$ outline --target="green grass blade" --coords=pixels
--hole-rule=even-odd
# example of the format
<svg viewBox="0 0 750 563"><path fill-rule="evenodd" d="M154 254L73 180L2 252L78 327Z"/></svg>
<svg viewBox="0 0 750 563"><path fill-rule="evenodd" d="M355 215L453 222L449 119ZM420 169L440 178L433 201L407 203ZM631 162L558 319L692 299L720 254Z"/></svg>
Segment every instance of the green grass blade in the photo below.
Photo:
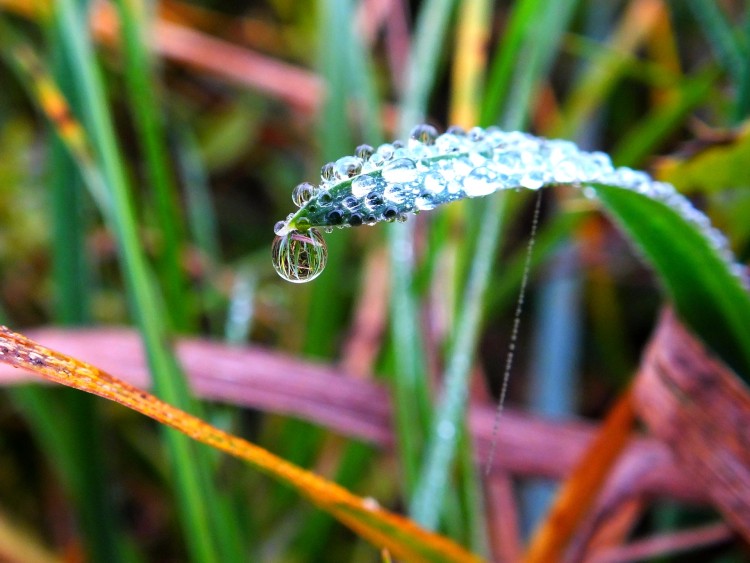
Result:
<svg viewBox="0 0 750 563"><path fill-rule="evenodd" d="M467 392L467 381L483 315L483 303L505 213L506 197L498 194L488 199L483 216L463 298L445 373L444 389L434 416L424 462L421 467L418 486L411 500L411 513L415 520L428 529L434 529L438 523L459 434L457 430L465 413ZM542 22L538 22L533 35L528 36L522 49L526 64L520 65L513 88L510 93L503 125L509 129L517 129L523 126L533 97L532 90L550 66L553 55L577 3L573 0L554 4L555 8L546 11Z"/></svg>
<svg viewBox="0 0 750 563"><path fill-rule="evenodd" d="M429 414L427 402L426 375L423 344L418 324L419 314L414 288L414 267L412 255L413 235L413 223L388 227L391 271L391 338L396 351L394 377L395 411L400 457L404 473L404 483L407 494L411 494L415 488L422 451L422 443ZM442 47L448 32L448 22L455 3L451 0L429 0L422 7L418 16L414 38L408 64L399 125L402 136L406 137L413 126L424 119L430 94L435 82Z"/></svg>
<svg viewBox="0 0 750 563"><path fill-rule="evenodd" d="M413 126L421 122L426 114L430 94L435 83L440 58L447 36L449 20L455 5L455 0L428 0L421 6L416 25L412 48L406 70L406 79L399 121L399 132L402 137L406 137Z"/></svg>
<svg viewBox="0 0 750 563"><path fill-rule="evenodd" d="M149 24L145 12L147 4L126 0L119 0L115 2L118 9L125 57L124 68L129 102L134 114L134 121L142 147L157 226L161 231L163 247L157 268L162 284L167 313L175 329L185 331L189 326L189 303L186 279L181 265L182 245L181 236L182 226L176 186L172 172L163 124L160 118L162 112L158 105L160 99L152 61L146 46L147 42L146 32Z"/></svg>
<svg viewBox="0 0 750 563"><path fill-rule="evenodd" d="M117 535L116 515L107 492L104 458L101 454L102 428L91 398L54 390L23 386L11 391L13 401L22 411L74 502L86 552L94 560L122 561L123 546ZM51 193L53 236L52 244L55 318L63 324L80 324L87 320L90 275L84 238L84 202L77 162L85 172L91 164L83 150L73 159L62 141L53 136L51 144L49 181ZM41 82L51 80L50 76L35 76L40 65L29 46L16 37L0 18L0 29L7 49L5 54L25 87L32 91L39 87ZM67 56L53 30L47 30L55 72L69 92L73 90L68 74ZM55 123L49 128L53 135L60 124Z"/></svg>
<svg viewBox="0 0 750 563"><path fill-rule="evenodd" d="M91 135L92 143L107 188L103 202L103 212L118 241L118 245L133 312L142 336L157 393L168 401L191 410L194 406L181 371L168 345L167 317L139 241L132 196L114 132L113 124L106 105L106 97L89 35L87 14L78 8L72 0L61 0L55 7L53 16L62 40L70 54L72 77L78 84L83 110L83 117ZM212 562L221 560L221 551L215 544L217 535L211 529L219 524L215 518L219 511L212 510L214 500L218 495L211 493L208 458L186 438L171 430L165 430L165 438L176 480L176 489L187 542L194 561Z"/></svg>
<svg viewBox="0 0 750 563"><path fill-rule="evenodd" d="M499 122L502 111L503 104L507 101L514 74L518 70L517 63L517 57L524 44L525 37L544 3L540 0L521 0L514 3L511 15L496 50L490 70L479 122L486 125Z"/></svg>
<svg viewBox="0 0 750 563"><path fill-rule="evenodd" d="M516 73L508 94L502 123L508 128L518 128L523 127L534 104L538 83L550 68L562 37L580 0L561 0L557 2L547 3L544 10L536 14L533 25L529 29L530 34L515 63L520 70Z"/></svg>
<svg viewBox="0 0 750 563"><path fill-rule="evenodd" d="M346 94L355 116L354 124L362 129L362 138L376 147L383 142L382 117L382 110L375 83L376 77L374 68L361 37L358 33L351 2L347 0L343 2L332 1L326 12L335 10L341 23L348 22L337 30L338 38L349 47L343 53L347 58L348 71ZM313 512L302 525L297 542L299 546L303 546L306 558L324 560L329 557L331 536L334 527L334 519L324 512ZM359 443L348 443L341 454L335 481L348 488L353 488L367 469L372 459L371 448ZM331 31L326 29L323 36Z"/></svg>
<svg viewBox="0 0 750 563"><path fill-rule="evenodd" d="M737 91L736 100L735 119L739 121L746 119L750 114L750 65L746 64L742 67L742 72L736 84ZM741 30L741 39L744 50L744 59L746 62L750 51L750 6L746 7L744 21Z"/></svg>
<svg viewBox="0 0 750 563"><path fill-rule="evenodd" d="M673 103L665 104L654 109L651 113L624 135L620 139L612 153L613 162L622 165L634 166L642 162L644 158L653 153L668 134L684 123L686 117L698 105L707 99L713 93L717 76L714 70L710 69L688 79L680 87L678 97Z"/></svg>
<svg viewBox="0 0 750 563"><path fill-rule="evenodd" d="M604 206L644 255L659 276L678 314L686 324L747 381L750 379L750 296L739 280L729 269L726 262L720 258L703 235L690 225L674 210L662 203L631 191L609 186L595 185L594 189Z"/></svg>
<svg viewBox="0 0 750 563"><path fill-rule="evenodd" d="M425 460L421 468L420 477L410 505L410 512L415 520L428 529L435 529L439 519L448 478L449 469L452 464L459 432L458 427L465 411L468 391L467 379L471 368L483 311L483 305L494 257L498 246L501 220L483 221L474 254L460 316L457 321L445 373L444 388L433 422ZM499 194L491 199L496 204L488 206L499 218L504 216L505 194Z"/></svg>
<svg viewBox="0 0 750 563"><path fill-rule="evenodd" d="M216 211L211 196L207 172L204 168L196 142L191 132L183 127L178 130L177 137L177 165L182 185L184 185L189 229L193 241L206 260L213 264L219 264L221 256Z"/></svg>
<svg viewBox="0 0 750 563"><path fill-rule="evenodd" d="M743 45L742 40L733 29L719 4L710 0L688 0L687 4L695 16L696 21L703 30L714 52L715 58L719 64L723 66L736 84L742 83L747 68L747 46Z"/></svg>

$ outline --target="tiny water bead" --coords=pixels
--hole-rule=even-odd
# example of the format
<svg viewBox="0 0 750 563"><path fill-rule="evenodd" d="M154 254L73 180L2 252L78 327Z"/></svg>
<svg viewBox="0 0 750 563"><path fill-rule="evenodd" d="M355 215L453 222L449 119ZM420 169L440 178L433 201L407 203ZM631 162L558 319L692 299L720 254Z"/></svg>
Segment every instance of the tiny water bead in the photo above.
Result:
<svg viewBox="0 0 750 563"><path fill-rule="evenodd" d="M276 236L272 246L272 263L277 273L284 279L293 283L303 283L311 281L319 276L324 269L327 261L327 248L321 233L317 229L311 228L304 232L292 231L282 236Z"/></svg>
<svg viewBox="0 0 750 563"><path fill-rule="evenodd" d="M387 182L398 183L406 183L414 181L418 175L416 164L413 160L405 158L400 158L389 163L383 168L382 175L383 179Z"/></svg>
<svg viewBox="0 0 750 563"><path fill-rule="evenodd" d="M488 195L494 192L497 188L498 173L486 166L480 166L470 172L463 184L467 196L472 197L478 197Z"/></svg>
<svg viewBox="0 0 750 563"><path fill-rule="evenodd" d="M298 207L302 207L310 201L314 196L317 188L308 182L302 182L295 187L292 193L292 202Z"/></svg>
<svg viewBox="0 0 750 563"><path fill-rule="evenodd" d="M366 144L363 144L358 146L355 150L355 156L363 160L364 161L370 158L376 150L370 145Z"/></svg>
<svg viewBox="0 0 750 563"><path fill-rule="evenodd" d="M432 210L438 206L465 198L483 197L502 190L539 189L550 184L564 184L580 189L584 197L595 197L595 191L587 188L587 184L599 183L634 191L667 204L698 228L731 266L733 259L725 238L711 226L708 218L670 185L654 181L647 173L623 167L615 168L606 153L583 151L570 141L539 138L519 131L503 131L496 127L464 129L453 126L441 135L431 125L417 125L405 142L384 143L376 148L366 144L358 146L353 155L342 157L321 167L321 184L301 183L293 190L292 198L299 210L274 226L274 231L283 238L294 232L313 240L321 234L307 235L315 226L331 232L334 227L355 227L405 219L408 213ZM297 281L309 281L313 276L292 276Z"/></svg>
<svg viewBox="0 0 750 563"><path fill-rule="evenodd" d="M372 191L377 185L377 180L371 176L365 175L360 175L353 180L351 186L352 196L358 198L362 198Z"/></svg>
<svg viewBox="0 0 750 563"><path fill-rule="evenodd" d="M410 139L422 144L429 145L433 145L438 136L438 132L435 127L425 124L418 125L413 128L410 134Z"/></svg>
<svg viewBox="0 0 750 563"><path fill-rule="evenodd" d="M322 166L321 171L321 179L325 182L330 183L336 179L336 172L335 165L332 161Z"/></svg>
<svg viewBox="0 0 750 563"><path fill-rule="evenodd" d="M354 156L347 156L341 158L335 162L335 170L339 179L344 179L353 177L359 174L362 168L363 163L361 158Z"/></svg>

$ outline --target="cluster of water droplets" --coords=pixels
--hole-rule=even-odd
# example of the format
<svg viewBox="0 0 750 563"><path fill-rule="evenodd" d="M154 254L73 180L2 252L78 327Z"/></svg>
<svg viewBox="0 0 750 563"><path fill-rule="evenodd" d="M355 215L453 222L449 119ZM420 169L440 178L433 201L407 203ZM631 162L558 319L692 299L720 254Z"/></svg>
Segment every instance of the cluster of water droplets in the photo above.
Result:
<svg viewBox="0 0 750 563"><path fill-rule="evenodd" d="M305 252L322 254L323 258L315 261L324 265L326 249L321 236L314 227L321 227L329 233L335 228L375 224L384 221L405 221L409 214L432 209L439 205L466 198L486 196L497 191L523 188L533 190L552 184L583 185L593 183L612 185L635 191L667 204L700 229L727 262L737 269L723 233L711 226L709 220L669 184L655 181L646 173L625 167L615 168L606 153L582 151L571 141L544 139L516 131L505 132L495 127L463 130L454 126L441 135L431 125L419 125L412 130L407 142L396 141L375 147L360 145L353 154L322 166L320 183L316 185L305 182L293 188L292 200L300 209L275 225L277 240L274 244L274 265L281 276L295 282L308 281L319 275L322 269L303 268L288 275L290 263L278 241L302 232L317 243L308 247ZM586 197L595 197L594 191L583 187Z"/></svg>

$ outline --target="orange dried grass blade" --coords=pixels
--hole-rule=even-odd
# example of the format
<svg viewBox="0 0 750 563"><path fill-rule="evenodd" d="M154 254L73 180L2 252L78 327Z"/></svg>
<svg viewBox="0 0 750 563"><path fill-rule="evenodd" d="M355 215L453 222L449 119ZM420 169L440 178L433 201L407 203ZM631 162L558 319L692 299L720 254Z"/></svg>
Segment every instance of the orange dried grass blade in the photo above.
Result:
<svg viewBox="0 0 750 563"><path fill-rule="evenodd" d="M246 461L259 470L289 485L358 534L380 548L386 549L396 557L409 561L477 562L482 560L445 537L425 531L409 520L380 508L375 500L356 496L338 485L294 465L243 439L218 429L95 367L63 354L46 348L6 327L0 327L0 361L38 374L48 380L94 394L119 403L180 431L194 439Z"/></svg>
<svg viewBox="0 0 750 563"><path fill-rule="evenodd" d="M34 99L50 121L62 140L68 147L75 159L88 166L93 162L82 125L75 119L66 99L31 47L25 43L14 41L10 42L10 57L17 67L29 80L29 85L34 95Z"/></svg>
<svg viewBox="0 0 750 563"><path fill-rule="evenodd" d="M563 560L564 551L578 526L595 500L614 464L631 438L635 417L632 389L628 388L609 413L593 442L569 477L562 486L546 519L533 535L525 559L526 563L538 563Z"/></svg>

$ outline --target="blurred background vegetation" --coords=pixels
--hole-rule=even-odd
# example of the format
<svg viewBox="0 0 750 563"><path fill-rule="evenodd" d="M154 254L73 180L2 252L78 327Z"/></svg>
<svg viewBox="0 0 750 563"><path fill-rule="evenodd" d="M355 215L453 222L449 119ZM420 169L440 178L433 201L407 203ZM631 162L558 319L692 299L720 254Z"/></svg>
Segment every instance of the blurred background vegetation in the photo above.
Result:
<svg viewBox="0 0 750 563"><path fill-rule="evenodd" d="M472 403L491 405L499 393L532 212L532 199L524 194L461 202L401 225L340 231L328 235L329 267L316 282L299 287L279 280L269 262L273 224L292 210L291 188L303 180L317 181L321 164L352 152L356 144L395 138L423 119L438 126L488 124L574 140L586 149L607 151L617 163L667 174L708 213L742 259L750 255L750 179L737 167L732 186L704 177L679 183L678 168L707 146L749 146L741 125L750 110L750 10L744 1L486 1L318 0L117 2L0 0L0 301L2 321L14 327L136 325L141 332L158 394L305 467L311 467L357 492L404 512L420 478L420 463L440 375L463 353L473 354ZM135 414L69 390L21 386L0 394L0 516L34 532L28 542L68 561L373 561L379 554L280 486L163 431ZM655 279L592 204L572 192L546 191L508 404L549 418L600 417L633 375L662 301ZM191 334L243 346L250 342L313 361L336 362L356 378L383 378L394 392L397 453L383 451L286 416L217 404L195 404L164 340ZM486 556L490 549L482 500L467 441L462 440L440 529ZM663 502L646 512L635 534L672 530L717 518L713 511ZM516 479L524 538L543 515L553 491L549 482ZM51 78L71 105L51 123L40 109L50 99L34 87ZM71 115L81 123L89 152L72 159L65 126ZM727 543L696 555L697 560L742 561L742 548ZM474 265L490 263L487 300L470 293ZM414 241L413 261L400 249ZM28 65L28 48L39 61Z"/></svg>

